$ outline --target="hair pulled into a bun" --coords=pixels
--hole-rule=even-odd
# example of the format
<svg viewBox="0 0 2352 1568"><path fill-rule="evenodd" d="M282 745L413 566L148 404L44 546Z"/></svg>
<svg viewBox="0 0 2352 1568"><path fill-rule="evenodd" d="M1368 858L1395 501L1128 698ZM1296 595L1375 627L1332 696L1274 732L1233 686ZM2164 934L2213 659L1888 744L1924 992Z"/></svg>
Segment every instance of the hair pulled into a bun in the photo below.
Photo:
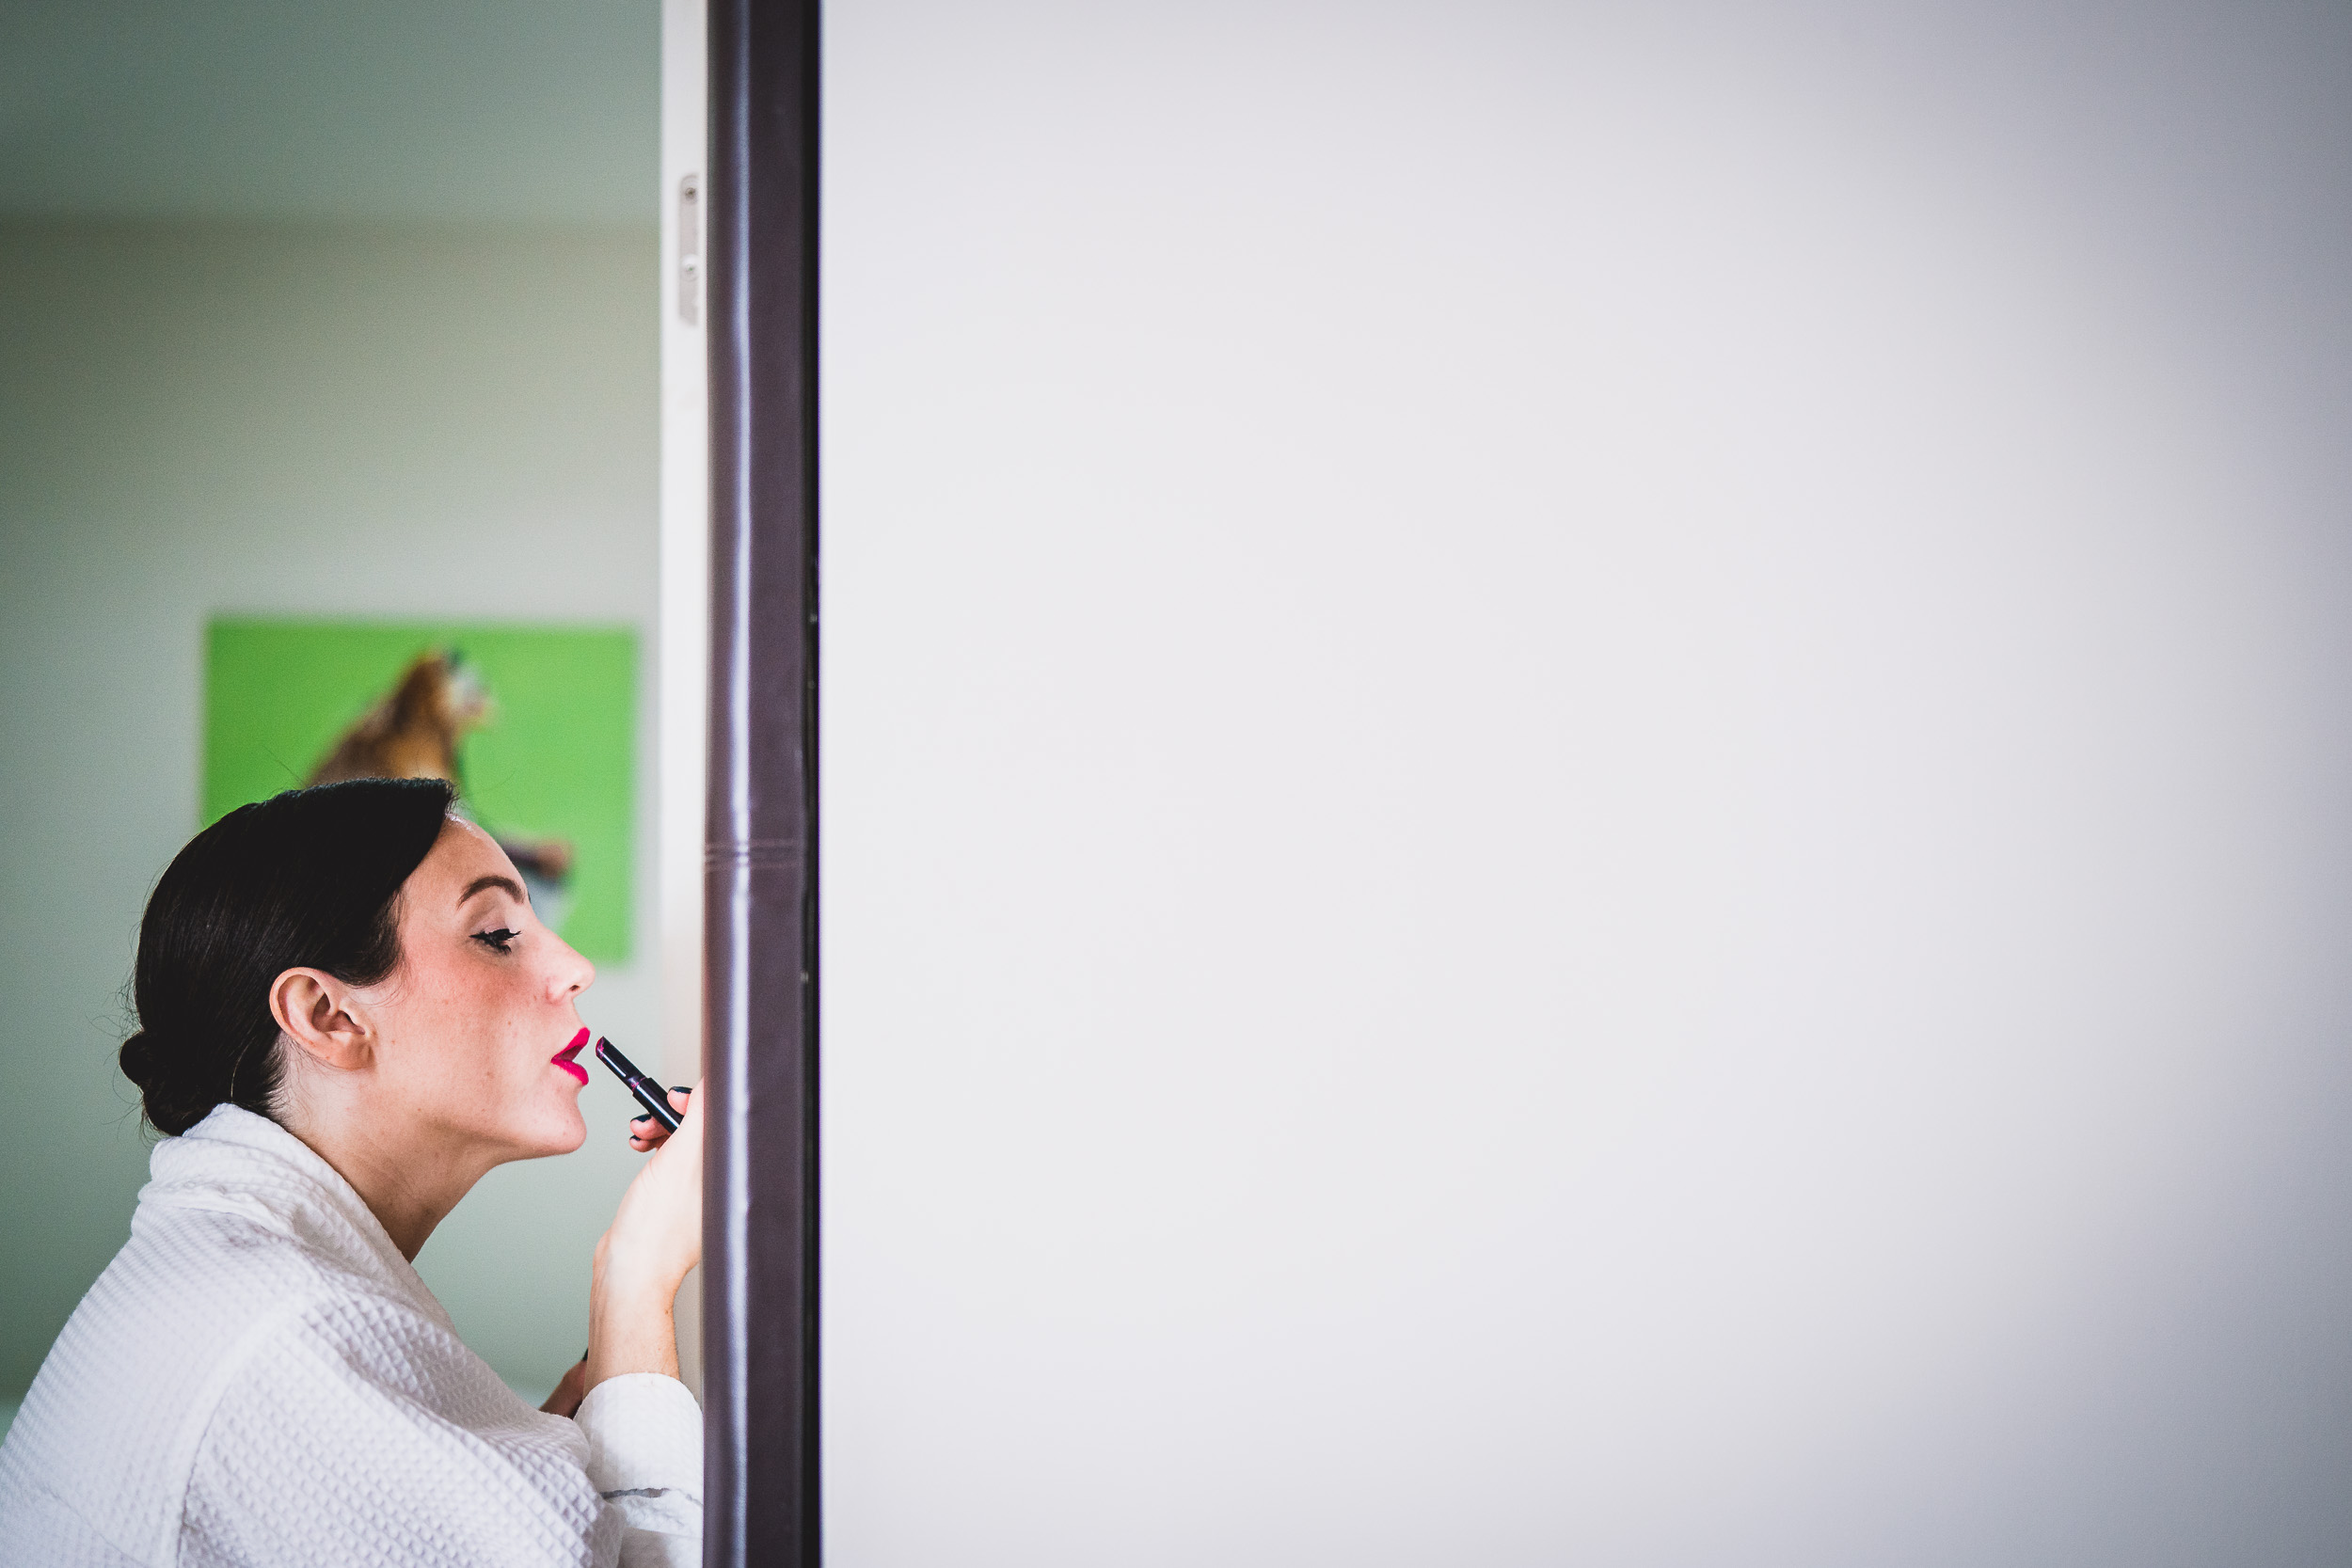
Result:
<svg viewBox="0 0 2352 1568"><path fill-rule="evenodd" d="M278 974L291 968L314 968L356 986L378 982L398 967L398 891L438 837L454 796L445 781L365 779L297 790L234 810L189 841L159 879L142 921L133 988L140 1029L124 1041L118 1055L122 1071L142 1092L146 1120L167 1135L183 1132L224 1102L269 1117L283 1069L267 993Z"/></svg>
<svg viewBox="0 0 2352 1568"><path fill-rule="evenodd" d="M118 1059L123 1073L141 1089L145 1118L159 1131L175 1133L201 1119L217 1101L201 1102L200 1092L192 1092L190 1086L174 1082L173 1069L185 1058L161 1042L152 1032L142 1030L132 1035L121 1046Z"/></svg>

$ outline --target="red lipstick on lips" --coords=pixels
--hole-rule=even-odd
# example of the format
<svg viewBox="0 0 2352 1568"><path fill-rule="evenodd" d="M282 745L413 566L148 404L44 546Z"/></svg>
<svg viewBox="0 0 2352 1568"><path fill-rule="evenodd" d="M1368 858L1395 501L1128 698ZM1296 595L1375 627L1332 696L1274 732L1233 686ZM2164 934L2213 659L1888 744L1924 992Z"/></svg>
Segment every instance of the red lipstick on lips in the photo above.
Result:
<svg viewBox="0 0 2352 1568"><path fill-rule="evenodd" d="M589 1072L572 1060L590 1039L590 1031L583 1026L566 1047L550 1058L551 1063L574 1077L583 1087L589 1081Z"/></svg>

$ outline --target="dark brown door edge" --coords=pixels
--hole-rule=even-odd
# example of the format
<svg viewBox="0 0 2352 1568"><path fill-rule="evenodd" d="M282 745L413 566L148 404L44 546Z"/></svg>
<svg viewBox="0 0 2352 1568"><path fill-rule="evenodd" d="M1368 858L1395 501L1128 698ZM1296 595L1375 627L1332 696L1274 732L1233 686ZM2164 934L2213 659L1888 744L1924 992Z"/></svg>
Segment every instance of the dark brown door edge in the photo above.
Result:
<svg viewBox="0 0 2352 1568"><path fill-rule="evenodd" d="M711 455L711 711L706 849L706 1024L711 1110L706 1187L706 1563L713 1568L815 1568L820 1560L818 1432L816 844L817 321L819 18L816 0L711 0L708 15L710 145L706 178Z"/></svg>

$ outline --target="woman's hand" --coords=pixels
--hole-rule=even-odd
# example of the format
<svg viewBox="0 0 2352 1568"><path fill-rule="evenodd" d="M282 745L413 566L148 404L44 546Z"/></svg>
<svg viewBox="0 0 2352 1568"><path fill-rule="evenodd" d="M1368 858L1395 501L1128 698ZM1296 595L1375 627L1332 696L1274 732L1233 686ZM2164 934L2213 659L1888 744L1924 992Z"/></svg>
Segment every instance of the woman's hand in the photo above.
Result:
<svg viewBox="0 0 2352 1568"><path fill-rule="evenodd" d="M542 1412L567 1418L573 1417L583 1400L586 1389L585 1377L588 1358L584 1356L567 1370L553 1391L540 1408Z"/></svg>
<svg viewBox="0 0 2352 1568"><path fill-rule="evenodd" d="M671 1294L700 1259L702 1188L702 1129L696 1091L672 1088L667 1095L673 1108L682 1113L681 1126L674 1135L647 1117L641 1117L648 1131L631 1133L630 1143L655 1151L627 1190L612 1223L599 1245L599 1260L618 1273L652 1283L666 1283Z"/></svg>
<svg viewBox="0 0 2352 1568"><path fill-rule="evenodd" d="M676 1376L677 1365L673 1308L675 1293L686 1274L699 1262L702 1238L702 1127L696 1092L672 1090L669 1101L685 1115L676 1133L666 1134L646 1117L646 1133L631 1132L631 1146L654 1148L653 1155L627 1190L612 1223L596 1245L591 1301L591 1343L584 1380L587 1389L612 1376L643 1370Z"/></svg>

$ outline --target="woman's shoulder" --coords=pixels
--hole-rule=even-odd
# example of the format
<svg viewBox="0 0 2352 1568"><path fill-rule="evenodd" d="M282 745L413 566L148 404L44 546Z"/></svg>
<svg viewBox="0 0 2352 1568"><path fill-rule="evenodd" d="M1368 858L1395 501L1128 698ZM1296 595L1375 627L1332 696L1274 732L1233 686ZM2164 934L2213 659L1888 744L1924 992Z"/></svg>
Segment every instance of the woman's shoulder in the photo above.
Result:
<svg viewBox="0 0 2352 1568"><path fill-rule="evenodd" d="M300 1192L204 1173L199 1180L158 1159L156 1179L142 1192L131 1237L81 1302L49 1353L8 1433L0 1493L59 1497L121 1550L142 1560L177 1531L189 1477L221 1399L243 1383L282 1376L291 1369L333 1365L415 1383L415 1369L477 1362L456 1338L444 1313L395 1253L389 1259L333 1204L305 1203ZM310 1413L289 1410L283 1420L299 1427Z"/></svg>
<svg viewBox="0 0 2352 1568"><path fill-rule="evenodd" d="M213 1403L242 1364L292 1343L306 1317L339 1293L330 1276L290 1242L267 1243L247 1224L215 1222L147 1228L131 1239L85 1296L48 1354L8 1433L0 1488L10 1508L39 1500L65 1508L131 1559L146 1561L175 1527L186 1477Z"/></svg>

